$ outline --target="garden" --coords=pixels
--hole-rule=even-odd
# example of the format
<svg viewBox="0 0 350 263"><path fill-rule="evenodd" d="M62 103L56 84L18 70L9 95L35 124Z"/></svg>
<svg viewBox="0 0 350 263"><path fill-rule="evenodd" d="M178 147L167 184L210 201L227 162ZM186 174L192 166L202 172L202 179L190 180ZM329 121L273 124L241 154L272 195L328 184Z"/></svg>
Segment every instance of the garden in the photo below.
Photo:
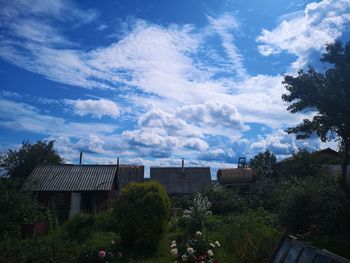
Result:
<svg viewBox="0 0 350 263"><path fill-rule="evenodd" d="M283 182L278 181L272 176L258 170L258 180L249 193L242 193L217 186L191 196L169 196L157 182L130 183L122 192L110 209L89 214L80 213L63 224L59 225L53 209L40 207L34 196L19 191L7 185L6 190L1 192L1 211L9 211L1 214L0 262L180 262L267 262L284 229L288 228L291 233L301 239L321 248L325 248L344 257L349 257L350 235L349 195L336 178L313 175L294 176ZM45 219L49 226L47 233L41 235L27 236L23 234L22 225L39 219Z"/></svg>

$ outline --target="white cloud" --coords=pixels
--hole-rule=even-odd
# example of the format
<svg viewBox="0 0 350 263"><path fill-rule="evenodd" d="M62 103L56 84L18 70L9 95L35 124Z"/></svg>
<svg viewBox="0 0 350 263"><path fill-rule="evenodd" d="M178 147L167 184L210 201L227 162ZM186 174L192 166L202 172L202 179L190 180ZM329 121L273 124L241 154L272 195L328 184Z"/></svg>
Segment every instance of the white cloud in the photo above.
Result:
<svg viewBox="0 0 350 263"><path fill-rule="evenodd" d="M46 134L54 136L63 136L77 138L84 138L88 137L92 134L112 134L117 127L113 125L90 122L81 123L77 122L69 122L62 118L40 113L37 108L25 103L16 102L4 99L0 99L0 103L3 107L0 107L0 120L1 118L0 126L15 130L27 131L39 134Z"/></svg>
<svg viewBox="0 0 350 263"><path fill-rule="evenodd" d="M305 140L297 140L293 134L289 134L282 130L277 130L272 133L265 136L258 136L258 140L254 142L250 146L250 151L257 153L262 151L269 150L273 153L280 159L290 155L299 149L306 149L310 151L313 151L321 148L321 141L317 138L313 138Z"/></svg>
<svg viewBox="0 0 350 263"><path fill-rule="evenodd" d="M94 100L90 99L84 100L77 99L79 100L71 100L65 99L65 103L74 107L74 113L80 116L90 115L91 113L92 117L100 118L104 116L109 116L113 118L115 118L119 116L120 115L120 111L118 106L115 102L105 99Z"/></svg>
<svg viewBox="0 0 350 263"><path fill-rule="evenodd" d="M223 14L223 15L216 19L212 17L208 16L208 18L212 28L215 30L222 40L222 44L232 64L232 66L238 77L243 78L247 77L248 75L245 68L243 64L243 59L234 43L234 37L231 31L239 28L239 24L235 17L227 13Z"/></svg>
<svg viewBox="0 0 350 263"><path fill-rule="evenodd" d="M276 28L270 31L263 29L262 33L256 40L262 44L258 47L261 54L267 56L286 51L299 57L292 65L295 70L303 67L308 63L308 58L312 51L323 51L325 43L331 43L341 36L344 29L349 25L350 19L350 2L347 0L324 0L318 3L314 2L307 5L303 15L298 15L282 21Z"/></svg>

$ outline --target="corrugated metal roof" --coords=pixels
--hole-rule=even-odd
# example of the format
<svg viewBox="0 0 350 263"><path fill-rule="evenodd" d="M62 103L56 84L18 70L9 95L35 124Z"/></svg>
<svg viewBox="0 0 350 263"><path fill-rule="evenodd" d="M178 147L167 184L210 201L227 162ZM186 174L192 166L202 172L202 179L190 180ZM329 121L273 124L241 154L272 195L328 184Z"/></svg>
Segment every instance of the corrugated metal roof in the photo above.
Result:
<svg viewBox="0 0 350 263"><path fill-rule="evenodd" d="M190 194L201 191L204 188L211 185L210 167L184 167L184 173L182 173L182 167L150 167L150 180L155 180L159 182L166 190L170 194Z"/></svg>
<svg viewBox="0 0 350 263"><path fill-rule="evenodd" d="M107 191L111 190L114 182L117 171L117 165L80 165L62 164L60 165L52 165L38 166L30 175L23 186L22 189L26 191Z"/></svg>
<svg viewBox="0 0 350 263"><path fill-rule="evenodd" d="M268 262L271 263L287 263L291 262L296 263L312 263L310 262L319 263L323 262L328 263L350 263L350 260L347 259L334 254L326 250L321 250L317 248L300 241L298 241L295 237L291 236L282 236L282 237Z"/></svg>

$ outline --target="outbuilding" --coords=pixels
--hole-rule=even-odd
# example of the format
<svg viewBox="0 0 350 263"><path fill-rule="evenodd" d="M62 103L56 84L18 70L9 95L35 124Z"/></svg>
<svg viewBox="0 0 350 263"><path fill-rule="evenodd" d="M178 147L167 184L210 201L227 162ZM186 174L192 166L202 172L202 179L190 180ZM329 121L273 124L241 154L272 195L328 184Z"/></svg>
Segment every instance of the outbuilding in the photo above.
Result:
<svg viewBox="0 0 350 263"><path fill-rule="evenodd" d="M116 197L117 193L131 181L143 182L144 176L144 166L116 165L85 165L61 164L59 165L46 165L36 167L23 185L22 190L37 193L39 201L50 207L54 207L58 215L59 221L62 222L73 216L81 211L90 212L107 208L111 201Z"/></svg>

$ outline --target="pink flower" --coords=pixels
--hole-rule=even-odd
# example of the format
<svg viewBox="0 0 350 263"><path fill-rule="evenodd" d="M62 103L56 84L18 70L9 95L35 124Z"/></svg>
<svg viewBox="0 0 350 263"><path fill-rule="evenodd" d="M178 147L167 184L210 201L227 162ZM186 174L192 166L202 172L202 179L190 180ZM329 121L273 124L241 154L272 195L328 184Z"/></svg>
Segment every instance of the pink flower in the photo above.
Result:
<svg viewBox="0 0 350 263"><path fill-rule="evenodd" d="M100 250L98 253L98 256L102 258L104 258L106 256L106 252L104 250Z"/></svg>

